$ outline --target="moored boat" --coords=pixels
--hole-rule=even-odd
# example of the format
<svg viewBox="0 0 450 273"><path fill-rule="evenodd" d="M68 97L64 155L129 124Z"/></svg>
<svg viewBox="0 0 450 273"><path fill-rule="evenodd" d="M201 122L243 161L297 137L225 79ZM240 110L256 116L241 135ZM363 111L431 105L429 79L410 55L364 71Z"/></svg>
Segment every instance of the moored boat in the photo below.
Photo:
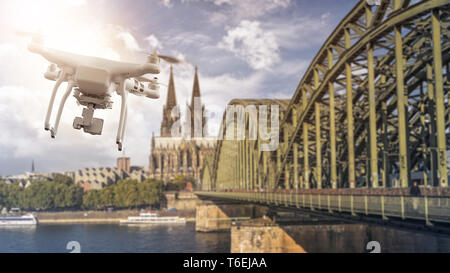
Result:
<svg viewBox="0 0 450 273"><path fill-rule="evenodd" d="M186 219L177 216L173 217L160 217L155 213L141 213L140 216L131 216L126 220L120 220L121 225L122 224L182 224L186 223Z"/></svg>
<svg viewBox="0 0 450 273"><path fill-rule="evenodd" d="M0 226L34 226L38 224L38 220L37 217L32 214L24 214L26 215L16 216L18 215L10 216L12 215L4 216L0 216Z"/></svg>

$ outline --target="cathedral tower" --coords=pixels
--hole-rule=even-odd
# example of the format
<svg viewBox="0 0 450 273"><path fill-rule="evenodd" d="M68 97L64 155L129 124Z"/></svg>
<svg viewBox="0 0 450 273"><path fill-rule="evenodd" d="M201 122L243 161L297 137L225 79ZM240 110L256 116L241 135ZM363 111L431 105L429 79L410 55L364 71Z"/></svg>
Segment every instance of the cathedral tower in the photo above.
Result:
<svg viewBox="0 0 450 273"><path fill-rule="evenodd" d="M187 126L185 134L186 134L186 137L195 138L201 138L206 137L207 127L207 123L205 105L201 101L201 97L199 81L198 76L198 69L196 65L195 69L195 73L192 93L190 105L186 105L186 120Z"/></svg>
<svg viewBox="0 0 450 273"><path fill-rule="evenodd" d="M174 123L178 122L180 110L177 104L175 88L174 80L173 75L173 69L171 65L170 70L170 77L169 81L167 99L163 109L163 119L161 125L161 137L171 137L171 129ZM172 113L177 111L178 116L172 116Z"/></svg>

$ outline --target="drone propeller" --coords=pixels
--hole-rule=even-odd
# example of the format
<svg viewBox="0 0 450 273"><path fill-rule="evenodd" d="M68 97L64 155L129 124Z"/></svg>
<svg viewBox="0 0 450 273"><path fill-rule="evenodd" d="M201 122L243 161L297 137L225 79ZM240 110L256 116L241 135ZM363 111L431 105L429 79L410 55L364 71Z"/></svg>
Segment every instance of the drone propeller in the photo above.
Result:
<svg viewBox="0 0 450 273"><path fill-rule="evenodd" d="M12 31L15 35L25 37L31 37L32 39L32 41L39 43L43 43L46 36L39 32L35 32L20 30L15 29Z"/></svg>
<svg viewBox="0 0 450 273"><path fill-rule="evenodd" d="M153 53L149 54L148 52L144 51L138 51L141 53L146 55L155 56L162 60L163 60L168 63L173 64L181 64L185 62L184 60L170 56L164 55L159 54L158 51L155 50Z"/></svg>
<svg viewBox="0 0 450 273"><path fill-rule="evenodd" d="M42 39L46 36L40 32L35 32L23 30L22 30L15 29L11 31L16 35L24 37L40 38Z"/></svg>
<svg viewBox="0 0 450 273"><path fill-rule="evenodd" d="M161 59L167 62L167 63L174 64L179 64L185 62L182 60L178 59L174 57L169 56L161 55L158 54L157 56Z"/></svg>

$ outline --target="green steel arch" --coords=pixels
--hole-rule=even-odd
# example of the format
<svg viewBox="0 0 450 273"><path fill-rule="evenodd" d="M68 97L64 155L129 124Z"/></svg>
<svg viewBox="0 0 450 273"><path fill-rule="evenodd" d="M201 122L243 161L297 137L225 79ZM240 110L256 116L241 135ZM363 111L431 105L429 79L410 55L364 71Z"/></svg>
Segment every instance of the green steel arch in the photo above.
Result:
<svg viewBox="0 0 450 273"><path fill-rule="evenodd" d="M371 6L365 1L360 1L341 22L322 46L300 82L291 100L287 101L267 100L234 100L229 104L244 106L277 103L282 110L279 132L280 144L278 151L264 152L259 150L258 141L219 141L212 170L212 184L215 189L305 189L409 186L412 179L420 179L433 186L448 187L448 172L447 151L450 140L449 135L450 43L450 0L411 1L403 0L382 0L380 6ZM221 128L226 128L225 117ZM248 122L246 117L246 132Z"/></svg>

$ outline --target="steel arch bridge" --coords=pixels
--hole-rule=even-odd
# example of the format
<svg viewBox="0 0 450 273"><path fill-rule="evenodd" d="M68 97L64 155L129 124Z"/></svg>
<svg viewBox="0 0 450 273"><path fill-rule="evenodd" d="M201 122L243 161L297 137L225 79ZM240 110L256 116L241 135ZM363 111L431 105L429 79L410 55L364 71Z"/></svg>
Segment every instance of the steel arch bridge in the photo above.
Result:
<svg viewBox="0 0 450 273"><path fill-rule="evenodd" d="M450 143L449 93L450 85L450 0L411 1L407 0L381 0L380 5L372 6L365 0L359 2L340 23L325 42L311 63L290 100L233 100L230 104L244 106L246 140L219 140L216 153L207 179L202 180L201 190L219 191L276 192L302 192L314 190L328 193L345 188L356 193L359 188L370 190L393 188L403 190L395 192L403 194L410 185L412 180L420 180L426 186L431 187L430 194L436 189L450 197L448 189L448 165L447 148ZM278 131L279 145L277 151L260 151L261 140L247 139L252 128L248 105L278 105L280 109L280 123ZM231 127L224 115L221 134Z"/></svg>
<svg viewBox="0 0 450 273"><path fill-rule="evenodd" d="M402 187L409 186L412 172L423 172L427 177L426 181L435 186L447 187L447 149L449 125L448 105L450 46L450 0L413 1L385 0L378 6L371 6L365 1L359 2L350 13L346 16L324 44L308 69L289 103L277 100L233 100L229 105L242 105L279 104L282 109L282 119L280 127L280 148L271 153L259 151L255 140L235 141L234 146L240 143L246 146L249 160L252 166L246 169L244 173L234 176L234 180L253 180L245 184L248 189L254 189L264 185L285 189L306 188L352 188L362 185L376 188L393 186L392 180L398 179ZM216 188L223 188L220 177L221 167L220 160L227 161L230 156L229 152L240 148L227 146L228 140L220 140L215 157L211 183ZM246 119L247 136L249 128L247 114ZM226 128L224 116L222 131ZM235 187L243 183L232 183Z"/></svg>

